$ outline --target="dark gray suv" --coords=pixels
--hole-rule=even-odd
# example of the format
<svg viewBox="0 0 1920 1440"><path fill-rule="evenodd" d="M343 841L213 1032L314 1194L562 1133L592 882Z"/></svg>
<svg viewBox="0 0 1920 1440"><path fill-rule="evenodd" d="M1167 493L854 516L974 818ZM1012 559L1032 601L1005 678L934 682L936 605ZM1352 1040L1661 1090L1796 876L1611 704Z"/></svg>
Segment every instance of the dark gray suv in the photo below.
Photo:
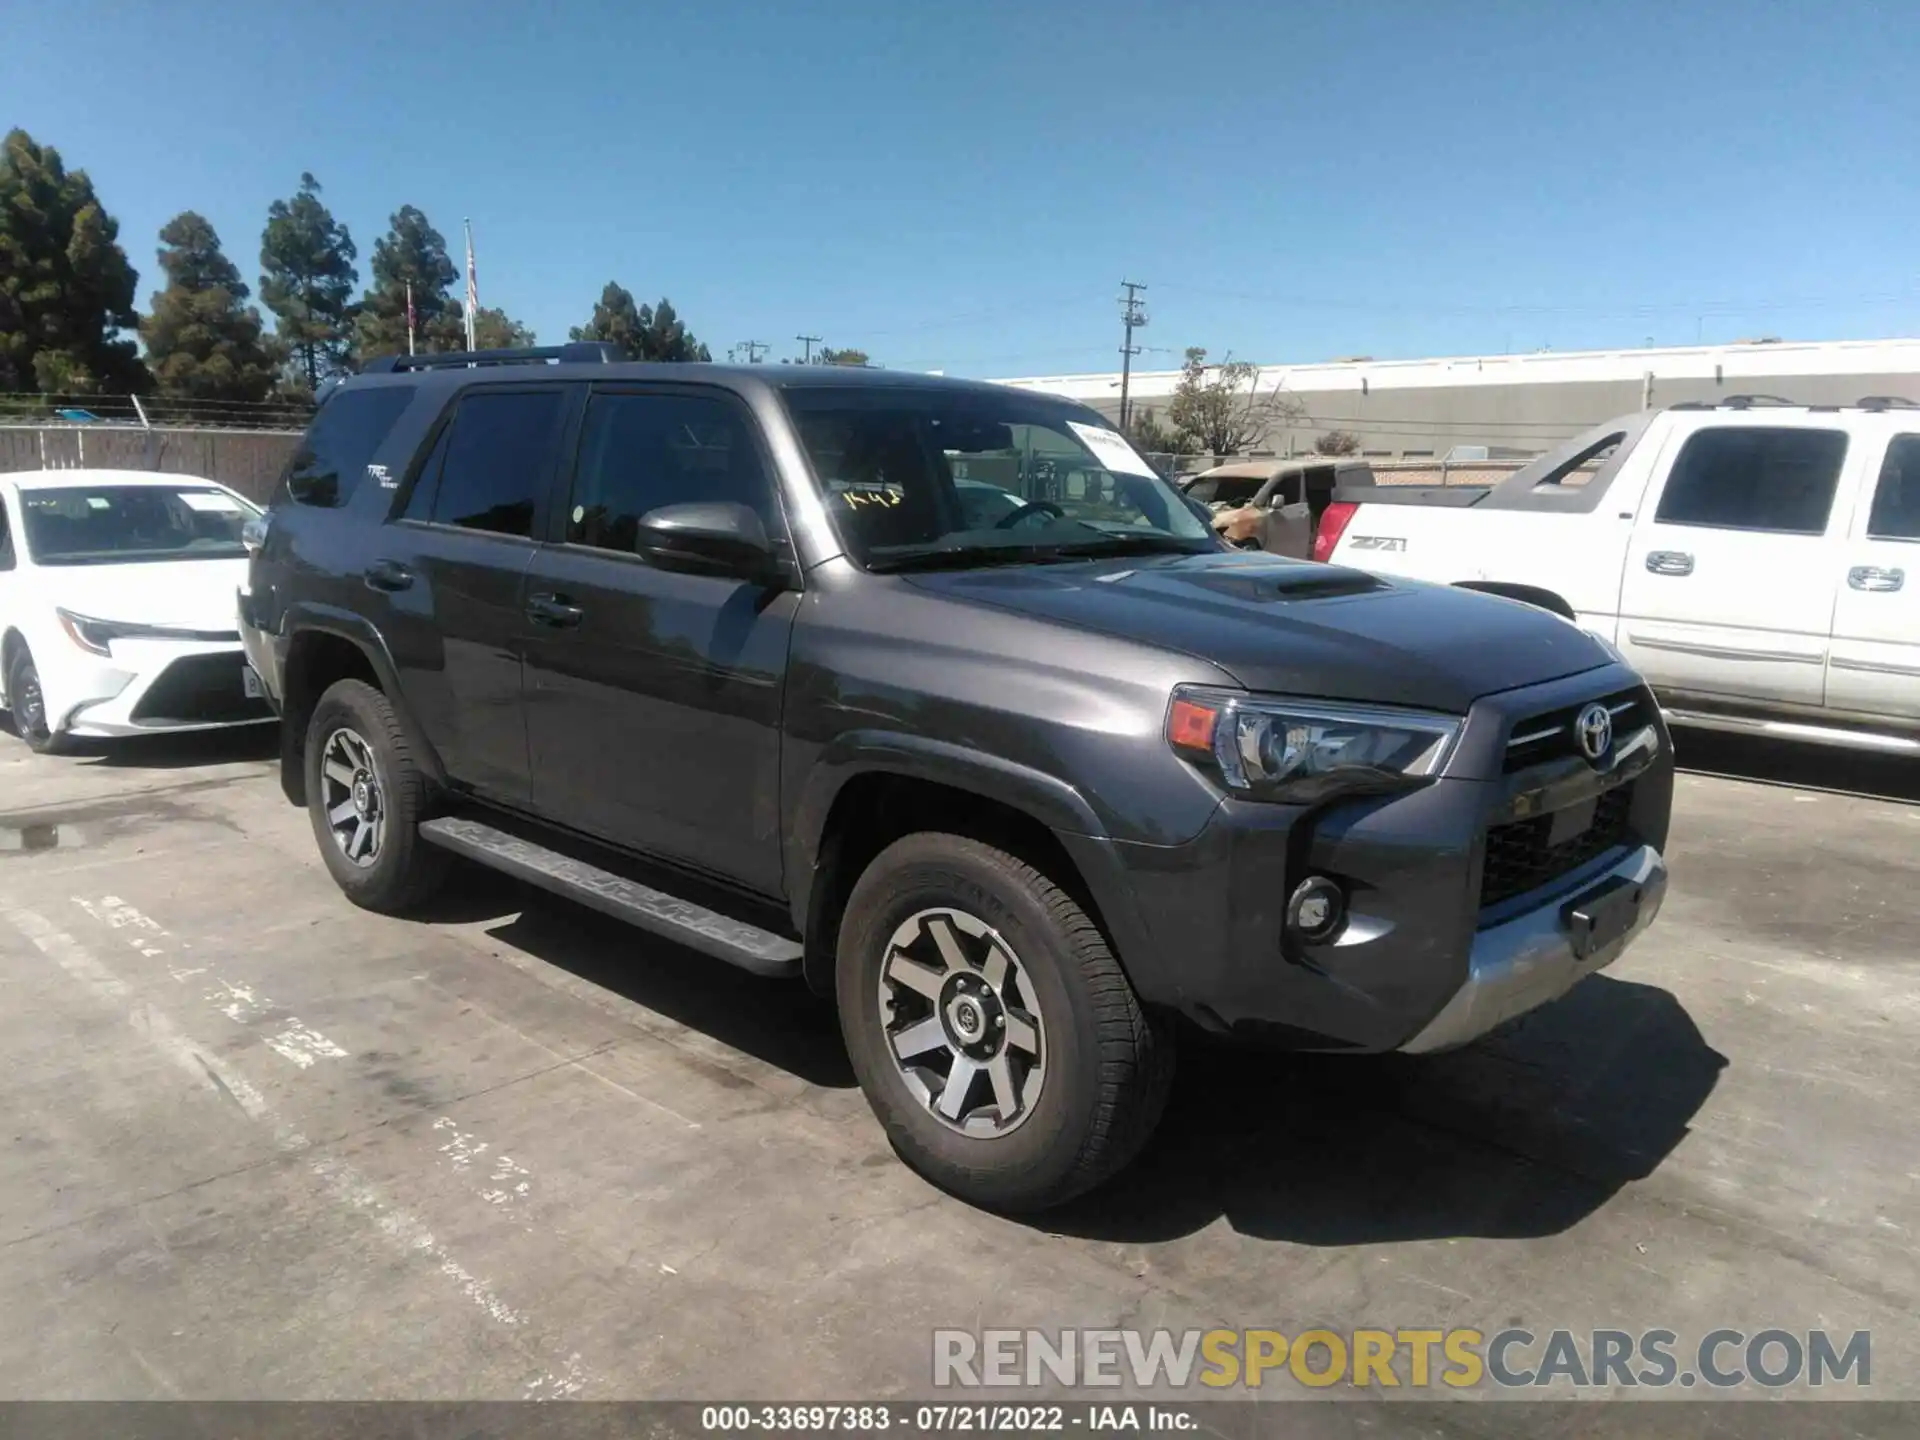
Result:
<svg viewBox="0 0 1920 1440"><path fill-rule="evenodd" d="M1096 412L1011 388L873 371L616 363L598 346L378 361L326 398L264 524L256 526L241 619L250 658L283 718L283 779L342 889L361 906L398 913L424 900L457 854L521 877L737 965L834 994L859 1082L901 1156L938 1184L989 1207L1040 1208L1090 1188L1135 1155L1159 1118L1172 1069L1175 1022L1297 1048L1425 1051L1465 1043L1612 962L1660 908L1672 783L1669 740L1644 686L1606 645L1552 614L1507 599L1228 550Z"/></svg>

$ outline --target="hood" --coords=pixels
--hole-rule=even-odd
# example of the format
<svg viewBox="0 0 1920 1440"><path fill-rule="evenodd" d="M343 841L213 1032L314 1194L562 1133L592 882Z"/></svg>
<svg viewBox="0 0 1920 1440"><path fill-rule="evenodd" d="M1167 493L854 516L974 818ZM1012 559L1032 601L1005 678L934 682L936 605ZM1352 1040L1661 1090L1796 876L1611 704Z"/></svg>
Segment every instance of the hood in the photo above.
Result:
<svg viewBox="0 0 1920 1440"><path fill-rule="evenodd" d="M950 598L1187 653L1224 669L1250 691L1464 712L1479 697L1612 664L1613 658L1597 639L1547 611L1485 594L1259 554L1210 554L913 574L909 583Z"/></svg>
<svg viewBox="0 0 1920 1440"><path fill-rule="evenodd" d="M38 571L39 591L52 604L91 618L194 630L237 631L237 591L246 581L248 561L242 556L222 559L156 561L116 565L100 564L44 567Z"/></svg>

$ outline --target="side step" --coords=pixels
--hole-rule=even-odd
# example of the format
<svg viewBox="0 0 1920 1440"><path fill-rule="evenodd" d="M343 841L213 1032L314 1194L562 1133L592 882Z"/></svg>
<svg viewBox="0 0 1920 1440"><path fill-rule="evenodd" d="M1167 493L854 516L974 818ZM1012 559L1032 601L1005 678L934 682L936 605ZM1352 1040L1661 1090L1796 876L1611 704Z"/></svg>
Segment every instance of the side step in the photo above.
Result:
<svg viewBox="0 0 1920 1440"><path fill-rule="evenodd" d="M1663 707L1663 715L1670 724L1730 733L1804 741L1888 753L1913 753L1920 750L1920 739L1908 736L1689 709Z"/></svg>
<svg viewBox="0 0 1920 1440"><path fill-rule="evenodd" d="M801 974L801 943L728 917L469 818L447 817L424 821L419 828L422 838L462 856L759 975L785 978Z"/></svg>

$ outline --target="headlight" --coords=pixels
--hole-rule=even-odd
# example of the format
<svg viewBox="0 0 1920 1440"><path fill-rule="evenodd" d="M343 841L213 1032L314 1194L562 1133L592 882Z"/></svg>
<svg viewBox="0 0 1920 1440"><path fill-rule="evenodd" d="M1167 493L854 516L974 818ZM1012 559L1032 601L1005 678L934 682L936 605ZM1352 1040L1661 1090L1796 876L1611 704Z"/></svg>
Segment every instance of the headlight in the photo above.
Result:
<svg viewBox="0 0 1920 1440"><path fill-rule="evenodd" d="M103 656L111 656L110 641L123 632L123 628L111 622L90 618L56 607L55 613L64 631L75 644L88 652Z"/></svg>
<svg viewBox="0 0 1920 1440"><path fill-rule="evenodd" d="M1174 694L1167 721L1167 739L1177 753L1209 770L1228 789L1242 798L1312 804L1340 794L1389 792L1410 787L1439 772L1457 740L1462 724L1460 717L1394 708L1269 698L1200 687L1179 687Z"/></svg>

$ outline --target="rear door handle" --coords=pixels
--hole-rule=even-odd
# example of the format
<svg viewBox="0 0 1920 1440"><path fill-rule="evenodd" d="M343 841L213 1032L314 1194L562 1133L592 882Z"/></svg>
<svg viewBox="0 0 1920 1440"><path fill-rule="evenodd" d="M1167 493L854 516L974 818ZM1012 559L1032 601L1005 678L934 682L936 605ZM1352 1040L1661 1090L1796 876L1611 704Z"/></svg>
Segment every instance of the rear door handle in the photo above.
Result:
<svg viewBox="0 0 1920 1440"><path fill-rule="evenodd" d="M579 625L584 617L584 608L554 594L542 593L530 597L526 606L526 613L533 622L559 628L571 628Z"/></svg>
<svg viewBox="0 0 1920 1440"><path fill-rule="evenodd" d="M1899 591L1904 584L1904 571L1899 568L1888 568L1864 566L1851 568L1848 575L1848 585L1855 590L1881 593Z"/></svg>
<svg viewBox="0 0 1920 1440"><path fill-rule="evenodd" d="M369 588L390 593L403 591L411 587L415 578L414 572L407 566L394 560L382 559L371 564L364 573L365 582Z"/></svg>
<svg viewBox="0 0 1920 1440"><path fill-rule="evenodd" d="M1688 576L1694 571L1694 556L1685 552L1659 550L1648 552L1645 562L1646 569L1653 574L1672 576Z"/></svg>

